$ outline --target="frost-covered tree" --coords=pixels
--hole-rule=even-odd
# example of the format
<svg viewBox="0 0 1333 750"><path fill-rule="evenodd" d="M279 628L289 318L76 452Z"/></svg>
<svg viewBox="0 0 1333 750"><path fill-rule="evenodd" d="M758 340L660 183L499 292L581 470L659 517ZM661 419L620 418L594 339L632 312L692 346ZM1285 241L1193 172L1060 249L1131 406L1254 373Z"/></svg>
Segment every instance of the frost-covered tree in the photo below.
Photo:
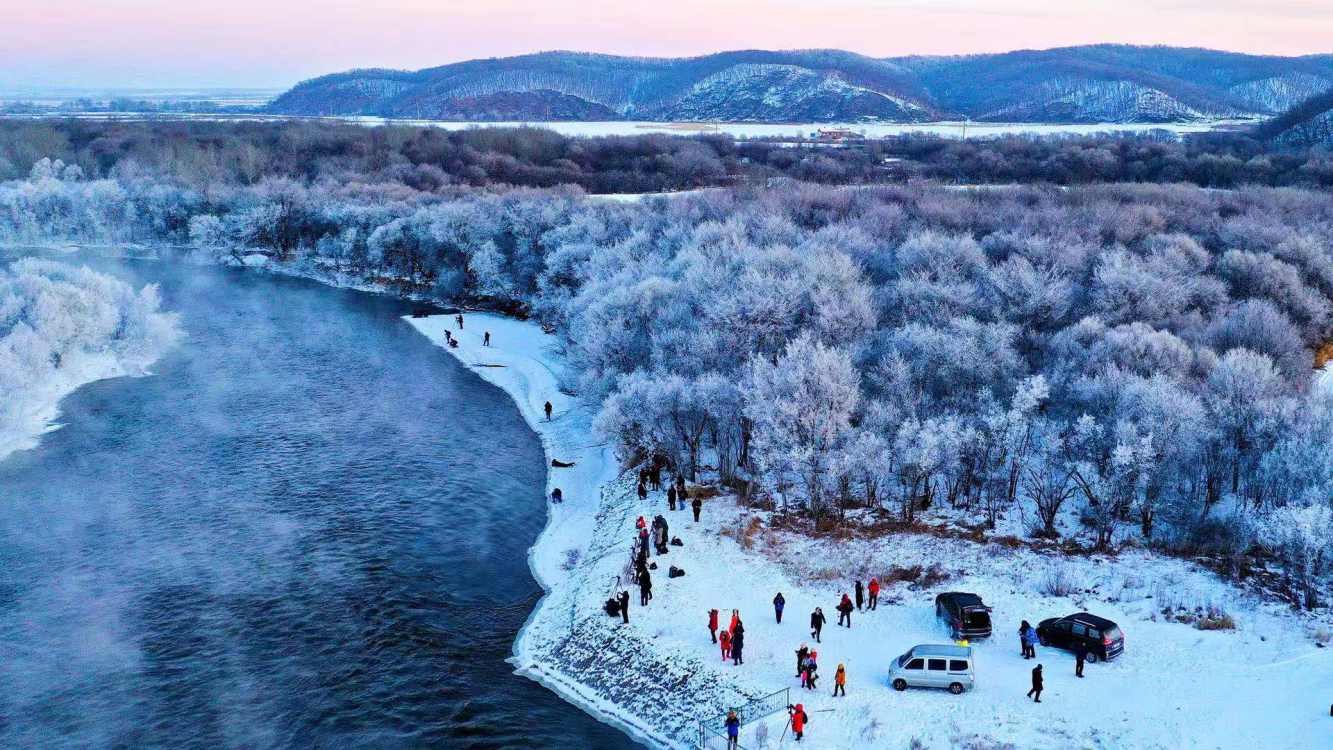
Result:
<svg viewBox="0 0 1333 750"><path fill-rule="evenodd" d="M754 427L754 452L761 471L773 478L776 486L796 489L809 504L817 519L822 511L830 466L836 451L849 436L852 418L859 402L859 377L847 354L801 337L789 344L775 364L759 357L753 361L748 377L745 410Z"/></svg>

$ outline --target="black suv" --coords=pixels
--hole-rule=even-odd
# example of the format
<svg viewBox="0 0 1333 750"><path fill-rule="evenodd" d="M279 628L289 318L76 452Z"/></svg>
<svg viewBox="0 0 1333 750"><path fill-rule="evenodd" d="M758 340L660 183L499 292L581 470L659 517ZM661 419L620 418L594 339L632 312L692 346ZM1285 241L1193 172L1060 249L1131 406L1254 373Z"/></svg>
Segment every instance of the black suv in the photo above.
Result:
<svg viewBox="0 0 1333 750"><path fill-rule="evenodd" d="M946 592L938 595L936 599L937 618L942 619L950 629L951 637L956 640L964 638L971 640L991 637L992 627L990 613L993 609L986 606L977 594L962 592Z"/></svg>
<svg viewBox="0 0 1333 750"><path fill-rule="evenodd" d="M1090 663L1112 659L1124 652L1124 634L1115 622L1087 613L1080 613L1060 618L1052 618L1042 621L1036 629L1040 645L1074 651L1076 643L1082 642L1087 647L1086 660Z"/></svg>

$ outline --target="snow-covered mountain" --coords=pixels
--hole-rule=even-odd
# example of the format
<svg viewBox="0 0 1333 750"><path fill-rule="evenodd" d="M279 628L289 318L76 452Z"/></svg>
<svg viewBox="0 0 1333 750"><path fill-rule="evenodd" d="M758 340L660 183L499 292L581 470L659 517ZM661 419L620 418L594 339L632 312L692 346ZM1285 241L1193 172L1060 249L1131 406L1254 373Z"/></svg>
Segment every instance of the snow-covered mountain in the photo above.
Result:
<svg viewBox="0 0 1333 750"><path fill-rule="evenodd" d="M1333 89L1303 102L1260 126L1256 131L1257 136L1284 146L1296 148L1324 147L1333 149Z"/></svg>
<svg viewBox="0 0 1333 750"><path fill-rule="evenodd" d="M1181 48L1098 45L989 55L877 59L837 50L727 52L696 58L636 58L568 52L553 52L498 59L474 60L420 71L358 70L325 76L301 83L268 105L274 113L310 115L368 115L469 120L604 120L822 122L872 121L913 122L966 117L983 121L1144 123L1271 116L1333 86L1333 57L1281 58Z"/></svg>

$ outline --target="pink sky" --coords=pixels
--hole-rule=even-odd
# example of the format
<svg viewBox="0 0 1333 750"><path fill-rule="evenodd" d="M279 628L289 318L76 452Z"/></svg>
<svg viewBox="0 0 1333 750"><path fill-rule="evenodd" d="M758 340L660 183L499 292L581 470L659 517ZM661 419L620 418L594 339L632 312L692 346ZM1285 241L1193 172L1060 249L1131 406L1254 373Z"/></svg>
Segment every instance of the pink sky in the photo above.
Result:
<svg viewBox="0 0 1333 750"><path fill-rule="evenodd" d="M1105 42L1199 46L1263 54L1298 55L1333 51L1333 0L787 0L225 0L0 0L0 89L27 86L285 86L310 76L356 67L419 68L467 59L558 49L655 56L693 55L738 48L778 49L836 47L875 56L987 52Z"/></svg>

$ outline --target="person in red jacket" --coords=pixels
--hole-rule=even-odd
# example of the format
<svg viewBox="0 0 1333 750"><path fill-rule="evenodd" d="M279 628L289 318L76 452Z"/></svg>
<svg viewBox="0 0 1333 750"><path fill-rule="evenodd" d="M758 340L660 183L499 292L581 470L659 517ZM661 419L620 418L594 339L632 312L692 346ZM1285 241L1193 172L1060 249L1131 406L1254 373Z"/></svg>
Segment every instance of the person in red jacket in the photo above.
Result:
<svg viewBox="0 0 1333 750"><path fill-rule="evenodd" d="M808 720L808 716L803 710L803 704L798 704L793 708L789 708L792 727L796 741L800 741L803 737L805 725Z"/></svg>
<svg viewBox="0 0 1333 750"><path fill-rule="evenodd" d="M722 631L720 638L720 645L723 662L726 662L731 656L731 649L732 643L731 634L727 631Z"/></svg>
<svg viewBox="0 0 1333 750"><path fill-rule="evenodd" d="M876 579L872 578L868 587L869 599L869 609L873 610L877 609L877 603L880 587Z"/></svg>
<svg viewBox="0 0 1333 750"><path fill-rule="evenodd" d="M839 617L838 624L850 628L851 624L851 614L854 609L854 605L848 595L844 593L841 601L836 608L839 613Z"/></svg>
<svg viewBox="0 0 1333 750"><path fill-rule="evenodd" d="M733 612L731 620L730 626L727 630L734 632L736 626L740 619L738 609L733 609Z"/></svg>
<svg viewBox="0 0 1333 750"><path fill-rule="evenodd" d="M708 626L713 644L718 642L717 632L718 628L719 611L716 608L709 611Z"/></svg>

